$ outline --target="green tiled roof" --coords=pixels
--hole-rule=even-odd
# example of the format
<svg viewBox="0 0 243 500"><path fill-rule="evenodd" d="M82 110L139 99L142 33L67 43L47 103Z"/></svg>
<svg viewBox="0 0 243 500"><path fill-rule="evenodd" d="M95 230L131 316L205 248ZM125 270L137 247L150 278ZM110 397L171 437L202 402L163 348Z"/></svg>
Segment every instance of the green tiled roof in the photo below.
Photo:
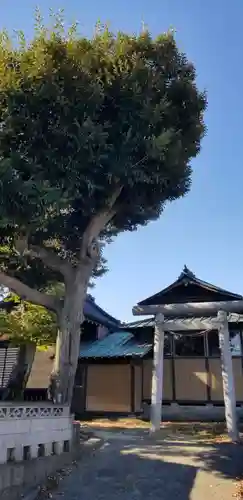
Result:
<svg viewBox="0 0 243 500"><path fill-rule="evenodd" d="M79 358L108 358L131 357L143 357L152 348L152 344L139 344L135 339L133 334L126 331L112 333L101 340L97 340L94 342L89 342L85 344L81 345L80 354Z"/></svg>

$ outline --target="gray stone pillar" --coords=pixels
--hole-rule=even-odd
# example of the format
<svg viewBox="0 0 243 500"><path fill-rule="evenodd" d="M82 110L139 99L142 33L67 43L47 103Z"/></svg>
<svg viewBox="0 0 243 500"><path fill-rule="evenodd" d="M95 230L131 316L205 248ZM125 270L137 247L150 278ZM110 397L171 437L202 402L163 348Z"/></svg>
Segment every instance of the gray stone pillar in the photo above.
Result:
<svg viewBox="0 0 243 500"><path fill-rule="evenodd" d="M30 458L33 459L38 458L38 455L39 449L38 445L34 444L30 446Z"/></svg>
<svg viewBox="0 0 243 500"><path fill-rule="evenodd" d="M45 452L45 456L51 456L53 454L52 443L48 442L50 443L45 443L44 446Z"/></svg>
<svg viewBox="0 0 243 500"><path fill-rule="evenodd" d="M227 316L227 312L223 311L218 311L218 325L219 343L221 354L222 375L223 387L225 410L226 423L229 436L233 441L237 441L239 438L237 424L236 405L235 388L233 370L232 357L231 353L229 332Z"/></svg>
<svg viewBox="0 0 243 500"><path fill-rule="evenodd" d="M64 445L63 441L59 441L54 443L54 454L57 455L61 455L63 453L64 449Z"/></svg>
<svg viewBox="0 0 243 500"><path fill-rule="evenodd" d="M164 346L164 315L159 313L155 318L154 345L153 367L152 374L152 383L151 406L151 432L155 432L160 429L160 425L162 416L162 402L163 394L162 396L163 386L163 368Z"/></svg>

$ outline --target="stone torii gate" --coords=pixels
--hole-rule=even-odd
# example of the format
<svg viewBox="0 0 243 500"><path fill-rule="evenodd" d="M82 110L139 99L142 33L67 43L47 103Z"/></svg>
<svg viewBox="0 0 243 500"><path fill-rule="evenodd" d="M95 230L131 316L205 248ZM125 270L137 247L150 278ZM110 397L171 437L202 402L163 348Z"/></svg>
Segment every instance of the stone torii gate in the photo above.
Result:
<svg viewBox="0 0 243 500"><path fill-rule="evenodd" d="M182 320L177 320L178 317L189 318L193 316L194 318L190 324L190 329L204 330L207 329L217 329L219 336L219 343L221 355L222 375L226 422L228 434L232 441L238 441L239 437L237 422L236 403L232 358L231 354L228 321L228 313L234 312L239 313L243 313L243 300L235 300L224 302L214 302L153 305L138 305L133 308L133 315L155 315L154 352L151 397L151 432L157 431L160 427L162 411L163 389L164 332L169 331L173 332L185 330ZM171 320L167 326L164 321L164 317ZM215 314L215 318L206 319ZM196 318L206 317L202 320Z"/></svg>

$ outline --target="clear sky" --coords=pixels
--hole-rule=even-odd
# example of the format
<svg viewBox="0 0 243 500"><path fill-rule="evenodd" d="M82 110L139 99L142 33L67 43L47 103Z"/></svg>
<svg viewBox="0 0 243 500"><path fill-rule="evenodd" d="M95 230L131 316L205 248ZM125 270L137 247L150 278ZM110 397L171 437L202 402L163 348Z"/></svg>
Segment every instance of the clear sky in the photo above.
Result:
<svg viewBox="0 0 243 500"><path fill-rule="evenodd" d="M242 25L243 15L243 0L224 1L220 0L101 0L91 0L84 2L77 0L39 0L38 4L44 15L51 6L55 10L64 7L68 21L78 20L84 34L90 35L98 18L109 23L113 30L120 29L131 32L138 32L144 20L153 36L171 27L176 28L178 44L195 64L198 76L198 85L208 93L208 110L205 117L208 130L199 156L193 163L192 190L186 198L167 206L160 220L136 232L121 235L106 251L110 270L108 274L97 282L94 294L97 302L109 312L124 321L132 319L132 305L158 291L176 279L185 264L200 278L239 293L243 293L243 167L242 163L243 143L243 67L242 63L243 33ZM33 14L36 0L0 0L0 25L9 29L24 29L27 34L31 35L33 24Z"/></svg>

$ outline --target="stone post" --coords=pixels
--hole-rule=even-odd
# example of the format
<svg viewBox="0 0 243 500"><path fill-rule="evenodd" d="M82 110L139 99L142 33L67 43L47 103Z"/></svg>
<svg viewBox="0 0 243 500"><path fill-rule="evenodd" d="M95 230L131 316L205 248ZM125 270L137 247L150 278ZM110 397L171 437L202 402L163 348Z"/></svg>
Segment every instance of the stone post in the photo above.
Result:
<svg viewBox="0 0 243 500"><path fill-rule="evenodd" d="M44 444L45 456L51 456L53 453L53 449L52 444L53 443L49 442Z"/></svg>
<svg viewBox="0 0 243 500"><path fill-rule="evenodd" d="M153 366L152 375L152 383L151 406L151 433L155 432L160 429L160 425L162 416L162 402L163 380L163 367L164 345L164 315L160 313L155 316L154 344Z"/></svg>
<svg viewBox="0 0 243 500"><path fill-rule="evenodd" d="M64 447L63 441L58 441L60 442L55 442L53 448L54 446L54 454L57 455L61 455L63 451Z"/></svg>
<svg viewBox="0 0 243 500"><path fill-rule="evenodd" d="M218 313L218 325L219 343L221 354L222 375L223 387L225 410L225 414L228 433L230 438L234 441L238 441L239 437L237 425L236 405L235 388L233 370L232 357L231 353L229 332L227 316L227 312L220 310Z"/></svg>

